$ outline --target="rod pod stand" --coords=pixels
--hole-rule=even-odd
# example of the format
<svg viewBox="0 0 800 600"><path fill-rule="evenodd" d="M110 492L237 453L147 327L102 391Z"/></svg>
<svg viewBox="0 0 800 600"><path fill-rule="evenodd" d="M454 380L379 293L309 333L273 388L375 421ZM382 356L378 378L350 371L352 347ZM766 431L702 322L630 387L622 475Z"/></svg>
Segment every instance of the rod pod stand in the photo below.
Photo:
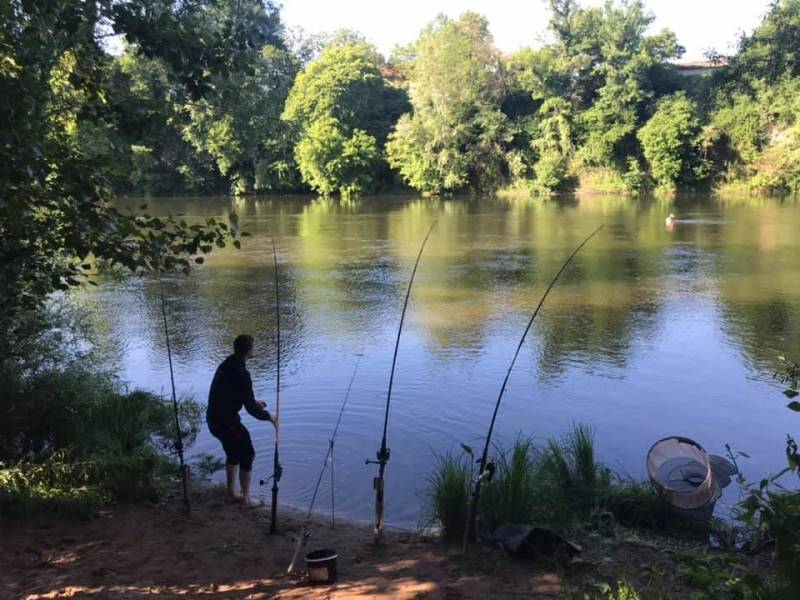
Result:
<svg viewBox="0 0 800 600"><path fill-rule="evenodd" d="M289 566L286 573L290 575L295 571L297 561L302 548L306 545L308 540L311 535L311 531L307 525L303 523L300 533L296 539L296 543L293 555Z"/></svg>
<svg viewBox="0 0 800 600"><path fill-rule="evenodd" d="M381 545L383 541L384 501L384 483L385 485L384 473L386 465L390 457L390 449L383 445L376 455L377 460L372 460L366 459L365 465L374 464L379 465L379 475L373 478L373 488L375 492L375 516L373 532L375 544Z"/></svg>
<svg viewBox="0 0 800 600"><path fill-rule="evenodd" d="M462 551L465 557L469 555L469 540L476 536L477 532L472 530L476 528L476 522L472 515L477 515L477 504L479 500L481 484L485 481L491 481L495 472L495 464L492 460L486 463L486 468L471 482L472 492L467 498L466 507L466 521L463 540Z"/></svg>
<svg viewBox="0 0 800 600"><path fill-rule="evenodd" d="M348 385L347 391L339 411L338 417L329 442L328 449L318 476L306 516L306 520L302 526L300 534L297 538L293 556L286 573L291 575L295 568L301 550L306 544L311 534L311 528L310 521L317 496L325 472L330 460L331 478L331 530L335 525L335 480L333 475L334 465L334 447L339 428L352 388L363 354L358 353L358 358Z"/></svg>
<svg viewBox="0 0 800 600"><path fill-rule="evenodd" d="M280 425L280 394L281 346L280 301L280 285L278 263L274 237L272 243L274 270L276 315L276 401L275 422L274 455L271 496L270 534L277 534L277 508L279 487L278 485L283 473L283 467L279 459Z"/></svg>

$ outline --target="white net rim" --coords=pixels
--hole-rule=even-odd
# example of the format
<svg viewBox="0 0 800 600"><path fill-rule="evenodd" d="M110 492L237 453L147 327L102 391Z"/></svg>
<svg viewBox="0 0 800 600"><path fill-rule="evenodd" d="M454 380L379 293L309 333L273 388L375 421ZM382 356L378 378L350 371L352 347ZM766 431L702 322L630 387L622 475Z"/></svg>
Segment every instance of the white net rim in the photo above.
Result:
<svg viewBox="0 0 800 600"><path fill-rule="evenodd" d="M714 480L708 453L701 445L692 439L681 436L669 436L656 441L651 447L647 456L648 473L652 482L673 506L684 509L695 509L707 506L718 499L720 491ZM703 481L696 482L701 476Z"/></svg>

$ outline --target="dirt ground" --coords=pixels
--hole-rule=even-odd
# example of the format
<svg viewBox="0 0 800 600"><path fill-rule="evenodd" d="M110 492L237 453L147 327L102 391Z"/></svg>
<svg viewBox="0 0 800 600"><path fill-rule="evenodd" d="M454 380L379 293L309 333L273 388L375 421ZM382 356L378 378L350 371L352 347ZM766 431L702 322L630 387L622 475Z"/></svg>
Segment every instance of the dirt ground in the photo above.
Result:
<svg viewBox="0 0 800 600"><path fill-rule="evenodd" d="M611 545L586 543L581 561L564 572L510 559L494 548L476 545L468 560L460 556L459 549L411 532L388 532L383 547L374 547L370 527L341 523L333 531L322 518L315 525L307 550L329 547L339 552L339 581L334 585L311 586L285 575L302 519L298 511L280 510L280 533L269 536L268 509L247 509L223 503L220 490L210 489L194 493L192 516L181 515L178 499L168 498L156 506L115 506L89 521L70 521L54 518L0 525L0 596L3 600L53 598L133 599L172 598L247 599L374 599L581 598L599 582L614 584L623 577L641 589L669 598L689 598L691 591L685 588L670 556L655 542L634 536Z"/></svg>

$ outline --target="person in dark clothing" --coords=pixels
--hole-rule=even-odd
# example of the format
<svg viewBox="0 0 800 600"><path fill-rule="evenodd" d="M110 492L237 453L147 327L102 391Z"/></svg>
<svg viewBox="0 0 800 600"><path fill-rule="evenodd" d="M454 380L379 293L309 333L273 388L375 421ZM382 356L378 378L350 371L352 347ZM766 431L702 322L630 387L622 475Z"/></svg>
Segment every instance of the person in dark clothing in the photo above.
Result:
<svg viewBox="0 0 800 600"><path fill-rule="evenodd" d="M255 453L249 432L241 422L239 412L243 406L249 414L257 419L271 422L277 427L276 421L266 409L266 404L255 399L250 375L246 367L246 359L252 356L254 341L251 335L238 335L234 341L234 353L223 361L217 368L210 388L206 419L209 430L213 436L220 440L226 456L226 478L228 498L233 501L240 501L246 506L256 506L261 503L251 499L250 493L251 473ZM237 472L242 494L238 497L235 492Z"/></svg>

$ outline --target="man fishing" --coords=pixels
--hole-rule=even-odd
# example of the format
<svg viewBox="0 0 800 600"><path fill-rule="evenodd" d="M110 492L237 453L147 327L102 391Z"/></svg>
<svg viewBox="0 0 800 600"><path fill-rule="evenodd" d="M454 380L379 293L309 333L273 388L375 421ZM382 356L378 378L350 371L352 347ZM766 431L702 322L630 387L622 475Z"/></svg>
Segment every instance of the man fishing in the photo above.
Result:
<svg viewBox="0 0 800 600"><path fill-rule="evenodd" d="M243 406L254 418L264 421L270 421L277 429L277 421L266 409L266 403L255 400L251 378L246 366L246 360L252 356L254 341L251 335L238 335L234 341L234 353L223 361L217 368L210 388L206 419L211 434L221 441L226 457L226 479L228 500L240 502L247 507L262 505L261 501L253 500L250 495L251 473L255 453L249 433L240 420L239 412ZM237 496L235 489L237 471L242 495Z"/></svg>

